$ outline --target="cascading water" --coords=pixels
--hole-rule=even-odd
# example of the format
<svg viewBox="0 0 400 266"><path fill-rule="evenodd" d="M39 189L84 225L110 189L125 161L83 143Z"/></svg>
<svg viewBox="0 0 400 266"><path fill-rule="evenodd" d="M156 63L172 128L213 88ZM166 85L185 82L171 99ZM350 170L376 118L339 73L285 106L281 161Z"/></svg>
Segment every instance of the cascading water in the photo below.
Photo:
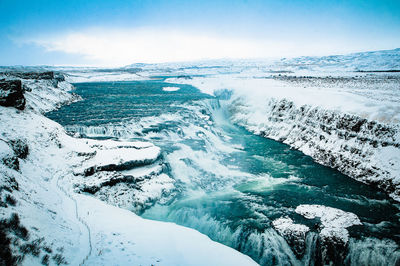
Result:
<svg viewBox="0 0 400 266"><path fill-rule="evenodd" d="M180 90L162 90L172 85L161 81L139 81L141 82L89 83L76 84L76 92L85 99L47 115L63 125L67 131L88 137L136 140L149 140L163 149L163 161L167 164L164 171L176 180L176 192L172 199L155 204L141 215L146 218L172 222L196 229L214 240L230 246L248 255L263 265L319 265L327 262L327 257L337 264L358 265L393 265L400 263L399 239L399 210L397 205L385 195L338 172L313 162L311 158L291 149L286 145L254 135L241 128L230 123L226 98L230 93L223 93L219 99L202 94L194 87L174 84ZM307 219L295 212L296 207L302 204L318 204L332 207L356 214L363 224L349 227L350 239L347 245L330 245L328 250L319 235L321 228L319 219ZM295 223L307 225L311 230L302 241L290 241L275 230L271 222L280 217L290 217Z"/></svg>

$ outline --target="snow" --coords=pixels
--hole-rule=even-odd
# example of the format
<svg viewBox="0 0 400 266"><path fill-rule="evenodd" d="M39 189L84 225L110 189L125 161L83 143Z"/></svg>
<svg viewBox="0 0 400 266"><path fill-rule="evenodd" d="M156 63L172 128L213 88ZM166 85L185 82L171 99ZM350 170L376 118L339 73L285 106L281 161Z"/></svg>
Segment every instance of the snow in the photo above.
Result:
<svg viewBox="0 0 400 266"><path fill-rule="evenodd" d="M81 99L79 96L71 94L71 90L73 90L73 86L69 83L64 81L60 82L56 82L52 80L22 80L22 84L27 91L24 94L27 101L27 108L32 109L38 112L42 113L50 111L59 107L64 104L67 104Z"/></svg>
<svg viewBox="0 0 400 266"><path fill-rule="evenodd" d="M293 234L302 236L304 237L306 233L310 230L307 226L300 224L295 224L291 218L287 217L282 217L273 221L272 223L274 227L280 234L285 235L289 235Z"/></svg>
<svg viewBox="0 0 400 266"><path fill-rule="evenodd" d="M14 156L14 153L10 146L4 141L1 138L0 140L0 160L2 160L8 157L13 156Z"/></svg>
<svg viewBox="0 0 400 266"><path fill-rule="evenodd" d="M149 166L145 166L132 169L128 170L121 171L121 173L135 177L139 178L140 177L145 177L150 176L156 174L158 174L162 172L162 168L161 165L147 165Z"/></svg>
<svg viewBox="0 0 400 266"><path fill-rule="evenodd" d="M167 223L147 220L135 215L131 212L111 206L92 198L84 195L76 195L77 200L81 203L79 213L88 224L91 230L92 242L94 246L91 256L87 259L87 264L92 265L200 265L258 265L248 257L230 248L218 243L212 241L206 236L192 229L187 228L171 223Z"/></svg>
<svg viewBox="0 0 400 266"><path fill-rule="evenodd" d="M101 146L101 141L98 141L100 148L93 149L96 154L90 159L82 166L86 169L94 168L103 169L121 169L126 168L132 166L152 163L159 157L160 153L160 149L153 145L154 146L139 149L133 148L104 149L105 146Z"/></svg>
<svg viewBox="0 0 400 266"><path fill-rule="evenodd" d="M17 205L6 209L1 208L0 216L5 219L13 212L19 214L22 223L29 231L31 241L44 236L45 241L54 251L63 248L65 252L59 252L65 256L70 264L75 265L79 264L84 253L87 252L85 234L85 230L82 224L76 221L74 214L74 202L62 195L56 184L62 169L69 166L67 161L63 158L62 153L52 138L52 134L62 129L53 122L31 111L18 112L13 108L0 107L0 119L3 125L0 130L2 137L7 141L14 139L24 138L28 141L29 149L29 156L25 159L20 161L20 171L11 170L0 164L0 177L13 176L18 183L19 191L13 190L12 195L17 201ZM23 262L24 265L38 265L40 260L28 256ZM83 245L75 245L79 242ZM2 178L1 182L6 181Z"/></svg>
<svg viewBox="0 0 400 266"><path fill-rule="evenodd" d="M398 47L397 49L366 52L355 53L344 55L334 55L318 57L305 56L296 58L289 58L281 59L279 63L277 64L279 68L291 71L326 72L344 72L344 73L352 71L371 71L400 70L400 50Z"/></svg>
<svg viewBox="0 0 400 266"><path fill-rule="evenodd" d="M95 198L102 198L108 203L129 209L135 201L140 209L155 200L166 200L163 196L174 191L174 181L159 170L163 165L157 161L160 150L151 143L100 141L73 138L67 135L61 126L39 114L79 99L69 93L73 88L69 83L50 80L22 80L27 101L26 111L0 107L0 157L14 155L7 142L17 139L25 139L30 147L27 159L18 159L20 166L19 172L0 162L0 182L5 185L12 183L11 176L17 180L20 190L12 192L19 204L0 209L0 218L7 218L14 212L20 214L21 223L28 228L32 240L41 236L55 250L59 250L71 265L83 263L99 265L118 264L129 264L129 258L135 264L180 265L240 265L255 264L252 260L234 250L214 242L196 231L172 224L145 220L126 210L114 207ZM260 60L212 61L134 66L142 69L129 72L129 67L121 70L100 71L96 69L70 69L67 81L80 82L131 80L148 80L158 75L182 75L182 78L168 78L169 83L192 85L209 94L224 90L233 92L231 98L226 100L232 121L255 133L286 143L312 157L320 163L333 167L360 181L376 185L389 193L395 199L400 201L400 75L396 73L362 73L353 71L386 70L399 69L400 49L395 50L326 57L305 57L275 61ZM308 219L320 218L320 236L324 239L333 239L347 243L349 237L347 227L362 224L355 214L322 205L299 205L295 211ZM288 216L273 221L274 226L282 235L290 231L304 235L309 229L304 225L295 224ZM169 154L172 163L179 165L182 157L199 156L205 164L210 165L206 154L189 152L183 145L182 150ZM101 170L85 178L80 174L86 169L99 166L104 168L127 164L133 168L120 172ZM100 189L93 197L72 192L83 186L96 186ZM133 191L126 181L129 175L138 181L141 191ZM177 179L184 182L189 169L178 168ZM39 264L39 259L29 256L22 262L26 265ZM236 176L239 172L228 168L219 170L220 174ZM358 132L351 130L345 126L356 124L366 118ZM116 178L119 182L113 186L103 185ZM138 168L132 166L140 162L147 164Z"/></svg>
<svg viewBox="0 0 400 266"><path fill-rule="evenodd" d="M126 81L143 80L147 80L147 77L143 77L135 73L115 72L117 71L111 70L108 72L100 71L102 72L96 72L96 68L84 69L79 68L79 71L74 70L70 72L66 77L66 81L71 83L90 82L96 82L119 81Z"/></svg>
<svg viewBox="0 0 400 266"><path fill-rule="evenodd" d="M265 108L266 103L271 99L286 99L292 101L298 106L306 105L317 106L326 109L346 113L354 114L367 119L390 123L400 123L400 107L397 103L400 101L399 84L392 84L392 88L388 88L392 94L386 99L381 99L382 94L375 93L375 95L361 95L356 93L351 87L346 89L335 87L328 87L323 84L319 87L309 87L307 83L305 88L302 84L294 84L271 78L255 78L251 76L233 75L221 75L209 77L194 77L190 80L173 78L168 79L167 82L188 84L198 88L203 92L213 95L215 91L226 89L233 90L235 94L234 98L242 98L247 105L251 106L252 116L257 117L251 122L260 124L264 121L254 120L259 118Z"/></svg>
<svg viewBox="0 0 400 266"><path fill-rule="evenodd" d="M300 205L296 208L295 212L303 216L308 219L320 218L322 228L320 232L322 239L329 239L340 240L345 243L347 243L349 239L349 232L345 229L354 225L363 225L357 216L357 215L334 208L321 205L313 205L303 204L305 205Z"/></svg>

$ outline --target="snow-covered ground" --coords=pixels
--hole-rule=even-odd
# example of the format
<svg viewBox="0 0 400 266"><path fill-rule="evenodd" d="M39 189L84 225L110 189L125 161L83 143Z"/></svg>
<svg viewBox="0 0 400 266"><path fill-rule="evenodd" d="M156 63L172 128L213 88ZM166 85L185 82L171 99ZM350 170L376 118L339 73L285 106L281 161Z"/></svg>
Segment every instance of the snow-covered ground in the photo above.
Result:
<svg viewBox="0 0 400 266"><path fill-rule="evenodd" d="M212 241L207 237L194 230L173 224L146 220L139 217L132 212L111 206L82 192L79 188L83 186L101 186L101 182L108 182L116 169L125 170L126 176L142 179L139 183L141 189L134 199L140 204L159 199L165 189L173 188L173 183L169 177L156 171L159 165L155 162L159 155L159 148L150 143L134 142L100 141L74 138L67 135L60 125L44 117L41 112L48 111L78 98L67 92L73 87L64 82L50 84L51 81L31 80L23 80L23 85L30 88L25 94L27 103L25 110L20 111L12 107L0 107L0 157L1 206L0 211L2 237L11 241L1 246L5 255L9 249L16 263L24 265L56 264L89 265L256 265L250 258L230 248ZM99 179L92 179L95 174L104 175Z"/></svg>

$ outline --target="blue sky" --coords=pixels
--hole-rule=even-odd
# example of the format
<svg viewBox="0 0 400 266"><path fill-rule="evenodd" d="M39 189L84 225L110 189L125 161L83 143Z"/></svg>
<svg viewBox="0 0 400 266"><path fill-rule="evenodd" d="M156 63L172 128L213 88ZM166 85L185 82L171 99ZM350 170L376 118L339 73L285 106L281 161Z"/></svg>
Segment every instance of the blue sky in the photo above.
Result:
<svg viewBox="0 0 400 266"><path fill-rule="evenodd" d="M98 1L88 0L50 1L38 0L32 1L0 0L0 65L99 65L116 66L139 62L157 62L223 58L251 58L297 56L302 55L322 55L372 50L400 48L400 1L350 1L292 1L286 0L266 1L219 1L215 0L191 1L162 0L132 1L126 0Z"/></svg>

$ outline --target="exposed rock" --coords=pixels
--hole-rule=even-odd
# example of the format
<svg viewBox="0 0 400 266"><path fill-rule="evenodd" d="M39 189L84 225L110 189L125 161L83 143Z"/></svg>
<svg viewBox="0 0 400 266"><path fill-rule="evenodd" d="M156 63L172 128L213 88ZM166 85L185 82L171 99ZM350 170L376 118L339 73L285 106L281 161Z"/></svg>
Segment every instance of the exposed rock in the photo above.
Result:
<svg viewBox="0 0 400 266"><path fill-rule="evenodd" d="M282 217L273 221L273 226L284 238L290 246L296 255L298 259L302 259L305 253L306 242L306 238L310 237L315 244L315 249L313 261L318 264L327 265L343 265L348 249L349 234L346 228L355 225L361 225L361 222L355 214L347 212L334 208L318 205L300 205L296 208L295 212L303 216L308 219L316 219L317 228L319 232L317 237L314 232L309 236L306 234L311 230L308 226L300 224L296 224L288 217Z"/></svg>
<svg viewBox="0 0 400 266"><path fill-rule="evenodd" d="M260 125L252 125L247 121L251 119L241 115L240 119L233 117L234 122L244 126L251 131L262 136L280 141L289 145L293 148L298 149L322 164L336 169L345 174L357 180L377 187L385 191L395 199L400 200L400 182L398 178L400 171L400 126L395 124L386 124L375 121L371 121L356 115L347 114L308 105L297 106L291 101L284 99L279 100L271 99L266 105L265 122ZM238 98L232 103L231 112L245 114L248 107Z"/></svg>
<svg viewBox="0 0 400 266"><path fill-rule="evenodd" d="M132 142L102 141L89 140L88 142L95 153L87 162L83 167L83 169L78 169L77 174L83 173L86 177L100 171L113 171L128 170L137 167L151 164L157 160L160 155L160 149L152 144L151 143L137 142Z"/></svg>
<svg viewBox="0 0 400 266"><path fill-rule="evenodd" d="M152 206L156 200L161 203L167 199L175 188L174 183L175 181L165 174L162 173L162 166L156 164L121 172L113 171L107 171L97 172L90 176L83 178L77 179L75 186L75 191L78 192L91 194L100 199L116 206L131 210L137 213L143 212L146 208Z"/></svg>
<svg viewBox="0 0 400 266"><path fill-rule="evenodd" d="M155 164L143 167L136 168L131 170L121 172L113 171L107 171L97 172L90 176L88 176L83 179L81 179L81 183L75 185L78 191L87 192L93 194L100 190L103 187L108 186L110 187L122 182L127 183L136 184L140 182L153 177L162 173L162 165Z"/></svg>
<svg viewBox="0 0 400 266"><path fill-rule="evenodd" d="M297 258L301 258L304 254L306 246L306 234L311 229L305 225L299 224L295 224L291 218L287 217L282 217L273 221L272 223L274 227L285 239L292 248Z"/></svg>
<svg viewBox="0 0 400 266"><path fill-rule="evenodd" d="M44 79L42 80L23 80L23 85L25 89L25 96L27 103L26 108L32 109L38 112L43 113L51 111L56 109L60 107L64 104L69 104L73 102L81 99L81 97L70 92L73 88L73 86L65 81L59 82L55 79L50 80Z"/></svg>
<svg viewBox="0 0 400 266"><path fill-rule="evenodd" d="M10 107L14 107L20 110L23 110L26 102L23 93L22 84L20 80L7 80L3 81L0 81L0 104L1 106Z"/></svg>
<svg viewBox="0 0 400 266"><path fill-rule="evenodd" d="M3 158L2 157L2 162L8 167L17 171L19 170L19 162L17 157L15 156L8 156Z"/></svg>
<svg viewBox="0 0 400 266"><path fill-rule="evenodd" d="M5 141L1 140L0 141L0 163L2 163L6 166L10 168L18 171L19 169L19 162L17 157L11 147Z"/></svg>
<svg viewBox="0 0 400 266"><path fill-rule="evenodd" d="M125 175L119 172L113 171L111 172L98 172L90 176L83 179L81 184L76 184L76 191L82 192L86 192L92 194L94 194L99 191L103 187L107 187L105 186L111 187L122 182L135 184L135 178L129 175Z"/></svg>
<svg viewBox="0 0 400 266"><path fill-rule="evenodd" d="M105 186L100 188L94 195L96 197L112 205L127 209L139 214L143 212L146 209L150 207L156 202L162 204L169 201L169 199L175 194L171 193L175 190L174 180L167 175L162 173L158 175L155 175L148 179L134 183L130 182L120 182L113 186Z"/></svg>
<svg viewBox="0 0 400 266"><path fill-rule="evenodd" d="M54 79L55 79L59 82L65 81L65 76L61 73L54 73Z"/></svg>
<svg viewBox="0 0 400 266"><path fill-rule="evenodd" d="M55 78L55 73L52 71L46 71L42 72L38 71L31 72L27 71L10 71L6 72L0 73L6 76L17 77L17 78L26 79L45 79L50 80ZM57 74L57 77L59 77L59 74Z"/></svg>
<svg viewBox="0 0 400 266"><path fill-rule="evenodd" d="M155 201L162 202L173 196L173 192L175 189L174 180L164 173L165 168L162 162L159 158L160 154L160 148L148 142L128 142L108 140L81 139L73 139L78 144L75 148L78 156L86 157L81 166L76 168L74 173L75 177L73 181L76 192L88 193L110 204L140 213L145 209L153 205Z"/></svg>
<svg viewBox="0 0 400 266"><path fill-rule="evenodd" d="M25 141L21 139L17 139L15 140L11 140L10 143L13 150L15 154L18 158L25 159L29 153L29 149L27 144L26 141Z"/></svg>
<svg viewBox="0 0 400 266"><path fill-rule="evenodd" d="M355 214L330 207L319 205L309 205L299 205L295 211L308 219L312 219L319 218L321 224L320 225L321 229L319 233L318 246L322 261L325 265L333 263L335 265L342 265L345 257L349 238L349 234L346 228L355 225L360 225L362 224L359 219Z"/></svg>
<svg viewBox="0 0 400 266"><path fill-rule="evenodd" d="M355 225L363 225L357 216L357 215L334 208L321 205L312 205L304 204L297 207L295 211L303 216L308 219L312 219L319 218L321 222L322 228L320 235L324 238L334 238L339 239L345 243L349 242L348 241L348 232L345 228Z"/></svg>

